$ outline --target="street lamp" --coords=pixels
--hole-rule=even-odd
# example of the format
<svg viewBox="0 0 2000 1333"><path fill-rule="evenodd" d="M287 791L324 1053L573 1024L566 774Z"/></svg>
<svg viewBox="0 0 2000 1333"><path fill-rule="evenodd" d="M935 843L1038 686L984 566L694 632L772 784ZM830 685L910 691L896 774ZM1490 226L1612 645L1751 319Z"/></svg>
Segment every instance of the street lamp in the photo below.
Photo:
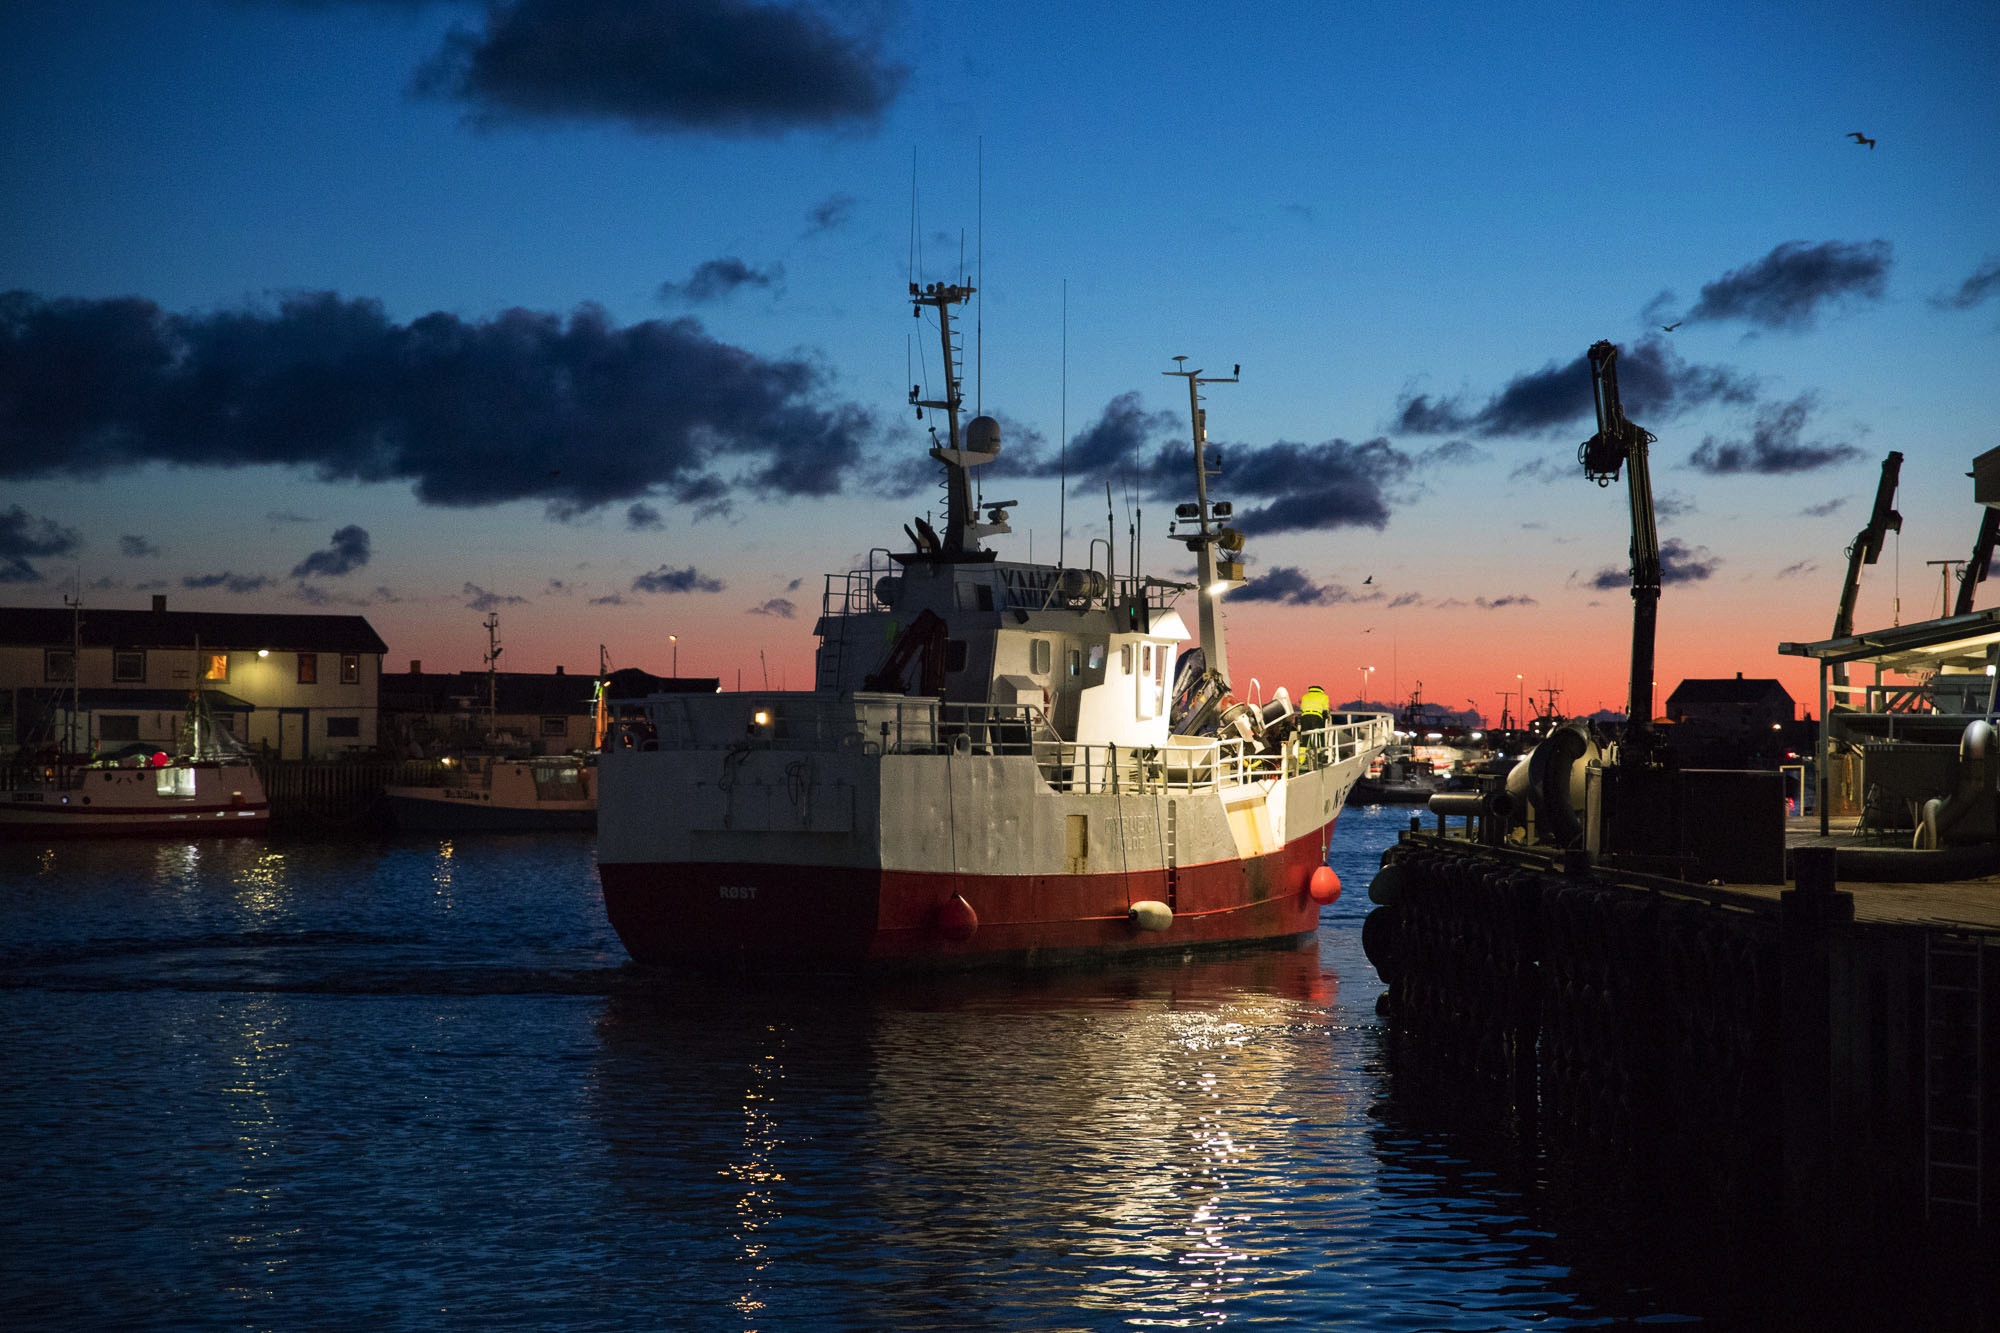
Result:
<svg viewBox="0 0 2000 1333"><path fill-rule="evenodd" d="M673 674L676 680L678 680L678 636L670 634L669 638L673 649Z"/></svg>
<svg viewBox="0 0 2000 1333"><path fill-rule="evenodd" d="M1365 703L1367 694L1369 677L1376 668L1372 666L1361 667L1361 697L1360 702Z"/></svg>

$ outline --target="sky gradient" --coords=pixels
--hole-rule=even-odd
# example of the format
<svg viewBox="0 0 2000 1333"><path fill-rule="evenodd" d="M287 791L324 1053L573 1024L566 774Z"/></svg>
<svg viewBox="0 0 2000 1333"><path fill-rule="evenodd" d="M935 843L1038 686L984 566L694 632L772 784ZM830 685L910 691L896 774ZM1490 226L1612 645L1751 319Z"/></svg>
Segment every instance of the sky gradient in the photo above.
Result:
<svg viewBox="0 0 2000 1333"><path fill-rule="evenodd" d="M1251 582L1229 600L1232 666L1262 688L1323 683L1336 700L1424 698L1497 718L1505 691L1559 689L1567 712L1623 707L1631 620L1626 493L1586 482L1575 452L1594 429L1585 349L1614 340L1626 414L1648 429L1664 556L1656 698L1687 676L1774 676L1816 709L1815 673L1775 643L1826 637L1885 453L1902 451L1901 531L1861 582L1860 627L1937 614L1944 561L1968 555L1979 520L1966 471L1990 447L2000 375L2000 15L1994 5L1260 6L1256 21L1142 6L276 0L78 4L10 10L0 61L0 604L127 606L364 613L390 645L386 668L476 669L496 610L510 669L672 668L742 684L807 687L822 584L943 505L908 387L939 385L935 332L909 318L906 283L968 277L982 289L966 317L967 394L1005 429L984 496L1020 502L1001 557L1082 563L1107 535L1163 575L1189 567L1165 522L1189 491L1185 397L1172 357L1242 381L1208 389L1209 428L1249 551Z"/></svg>

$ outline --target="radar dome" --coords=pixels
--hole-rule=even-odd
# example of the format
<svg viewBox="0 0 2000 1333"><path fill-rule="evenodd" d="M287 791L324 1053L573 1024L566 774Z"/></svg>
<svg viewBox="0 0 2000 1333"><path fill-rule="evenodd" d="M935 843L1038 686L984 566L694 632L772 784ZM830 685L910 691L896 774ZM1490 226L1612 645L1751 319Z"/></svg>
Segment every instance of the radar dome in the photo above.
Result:
<svg viewBox="0 0 2000 1333"><path fill-rule="evenodd" d="M966 426L965 447L968 451L992 454L999 454L1001 447L1001 432L999 422L990 416L980 415L971 419Z"/></svg>

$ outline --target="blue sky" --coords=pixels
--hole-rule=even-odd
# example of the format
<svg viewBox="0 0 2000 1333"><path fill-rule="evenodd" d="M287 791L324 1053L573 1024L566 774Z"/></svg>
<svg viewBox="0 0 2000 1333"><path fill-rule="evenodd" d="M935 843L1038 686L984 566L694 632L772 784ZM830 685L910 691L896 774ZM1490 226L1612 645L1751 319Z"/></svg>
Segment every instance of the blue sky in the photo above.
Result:
<svg viewBox="0 0 2000 1333"><path fill-rule="evenodd" d="M1778 675L1804 703L1813 679L1773 646L1825 635L1885 451L1903 451L1902 533L1863 581L1863 624L1934 613L1939 559L1964 558L1979 521L1964 472L1988 447L2000 343L2000 11L1990 5L1264 6L1240 15L1131 5L428 3L251 0L167 5L81 2L8 16L0 142L0 386L0 603L127 605L362 612L390 642L390 663L475 668L495 608L515 667L668 666L675 633L683 672L804 685L822 581L938 503L907 387L937 381L935 340L907 314L905 283L971 273L983 288L967 339L970 388L1007 431L985 493L1021 501L1003 557L1056 554L1059 464L1071 482L1065 557L1078 552L1137 512L1150 565L1175 568L1164 534L1187 424L1171 357L1243 377L1207 399L1229 495L1251 531L1252 584L1231 605L1232 662L1272 683L1428 699L1497 713L1503 689L1557 685L1576 709L1622 703L1629 627L1625 501L1580 477L1575 446L1592 431L1584 349L1617 341L1628 415L1648 427L1670 577L1659 612L1661 695L1684 675Z"/></svg>

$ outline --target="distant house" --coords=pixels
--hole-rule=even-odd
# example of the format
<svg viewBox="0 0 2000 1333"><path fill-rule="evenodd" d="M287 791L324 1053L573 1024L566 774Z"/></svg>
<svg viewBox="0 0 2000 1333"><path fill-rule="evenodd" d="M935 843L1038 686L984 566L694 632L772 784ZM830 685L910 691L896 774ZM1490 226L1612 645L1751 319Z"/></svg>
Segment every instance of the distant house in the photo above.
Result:
<svg viewBox="0 0 2000 1333"><path fill-rule="evenodd" d="M594 744L596 677L585 674L469 671L424 673L421 662L412 662L410 671L381 676L382 743L401 757L432 757L467 747L493 745L532 754L557 754L590 749ZM626 667L610 674L610 695L614 698L640 697L655 692L716 692L718 679L660 677Z"/></svg>
<svg viewBox="0 0 2000 1333"><path fill-rule="evenodd" d="M0 608L0 753L73 742L77 752L103 752L141 743L173 749L197 688L217 723L244 744L293 759L332 757L377 745L377 687L385 644L364 617L348 615L227 613L168 611L165 596L154 596L150 611L100 608Z"/></svg>
<svg viewBox="0 0 2000 1333"><path fill-rule="evenodd" d="M1733 678L1686 679L1666 698L1665 714L1673 724L1673 746L1685 762L1705 766L1732 767L1744 766L1763 767L1779 763L1787 751L1799 747L1801 740L1794 727L1797 706L1787 690L1774 678L1745 678L1739 673Z"/></svg>
<svg viewBox="0 0 2000 1333"><path fill-rule="evenodd" d="M1796 703L1779 681L1771 678L1745 678L1740 672L1732 679L1684 679L1666 700L1666 715L1676 724L1689 724L1720 731L1770 730L1774 726L1796 720Z"/></svg>

